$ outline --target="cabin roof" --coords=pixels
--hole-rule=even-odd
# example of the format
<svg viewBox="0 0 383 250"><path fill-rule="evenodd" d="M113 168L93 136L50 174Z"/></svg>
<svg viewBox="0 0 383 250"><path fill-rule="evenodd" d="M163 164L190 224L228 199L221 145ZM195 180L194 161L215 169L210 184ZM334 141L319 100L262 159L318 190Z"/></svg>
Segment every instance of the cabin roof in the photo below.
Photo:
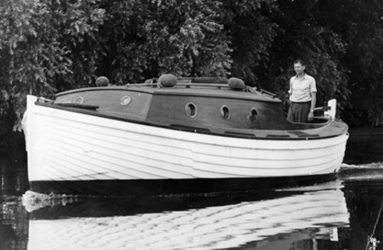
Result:
<svg viewBox="0 0 383 250"><path fill-rule="evenodd" d="M186 84L182 83L172 87L158 87L152 84L130 84L123 86L95 87L78 89L62 92L57 94L56 97L62 96L68 94L78 93L88 91L112 90L129 91L145 93L156 95L183 96L198 96L205 97L224 98L259 101L272 102L278 103L282 101L274 96L276 95L266 91L260 90L256 90L249 87L247 91L241 90L234 90L228 87L227 84Z"/></svg>

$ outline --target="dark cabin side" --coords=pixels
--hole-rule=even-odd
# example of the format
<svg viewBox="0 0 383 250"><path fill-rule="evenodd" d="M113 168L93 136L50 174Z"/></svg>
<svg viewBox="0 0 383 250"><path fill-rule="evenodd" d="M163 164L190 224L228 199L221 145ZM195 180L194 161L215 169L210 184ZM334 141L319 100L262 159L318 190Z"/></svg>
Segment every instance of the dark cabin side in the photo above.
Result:
<svg viewBox="0 0 383 250"><path fill-rule="evenodd" d="M164 87L160 88L143 85L128 85L128 87L106 87L90 88L64 92L57 95L55 103L76 103L80 105L93 105L98 106L97 113L112 117L163 126L207 128L213 128L262 129L286 129L289 125L283 113L280 100L257 92L248 92L240 91L217 85L193 86L182 85L169 88Z"/></svg>

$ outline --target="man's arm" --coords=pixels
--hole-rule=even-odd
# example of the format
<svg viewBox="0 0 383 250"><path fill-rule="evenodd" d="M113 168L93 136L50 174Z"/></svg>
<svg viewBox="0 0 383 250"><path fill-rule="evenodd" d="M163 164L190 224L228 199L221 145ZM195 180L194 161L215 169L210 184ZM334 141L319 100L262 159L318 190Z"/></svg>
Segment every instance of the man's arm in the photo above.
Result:
<svg viewBox="0 0 383 250"><path fill-rule="evenodd" d="M316 92L311 92L311 98L312 96L311 105L310 111L313 111L315 109L316 103Z"/></svg>
<svg viewBox="0 0 383 250"><path fill-rule="evenodd" d="M312 96L310 110L308 117L308 121L311 121L313 119L314 115L314 109L316 105L316 92L311 92L311 98Z"/></svg>
<svg viewBox="0 0 383 250"><path fill-rule="evenodd" d="M289 88L288 93L290 97L292 93L292 80L290 77L289 84Z"/></svg>

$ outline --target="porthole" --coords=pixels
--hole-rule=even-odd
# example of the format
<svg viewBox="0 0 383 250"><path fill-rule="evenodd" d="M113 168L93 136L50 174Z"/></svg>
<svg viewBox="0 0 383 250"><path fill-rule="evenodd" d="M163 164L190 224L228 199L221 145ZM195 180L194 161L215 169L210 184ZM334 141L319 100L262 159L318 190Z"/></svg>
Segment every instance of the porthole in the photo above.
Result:
<svg viewBox="0 0 383 250"><path fill-rule="evenodd" d="M221 117L224 119L228 119L230 116L229 108L228 107L224 105L224 106L221 107Z"/></svg>
<svg viewBox="0 0 383 250"><path fill-rule="evenodd" d="M84 98L81 96L76 97L73 101L73 103L79 104L83 104L84 102Z"/></svg>
<svg viewBox="0 0 383 250"><path fill-rule="evenodd" d="M132 99L130 96L123 96L120 101L120 103L122 106L126 106L130 104Z"/></svg>
<svg viewBox="0 0 383 250"><path fill-rule="evenodd" d="M255 108L252 108L249 113L249 116L248 117L250 121L255 121L258 114Z"/></svg>
<svg viewBox="0 0 383 250"><path fill-rule="evenodd" d="M195 104L193 103L187 103L185 107L185 111L187 115L193 118L197 115L197 108Z"/></svg>

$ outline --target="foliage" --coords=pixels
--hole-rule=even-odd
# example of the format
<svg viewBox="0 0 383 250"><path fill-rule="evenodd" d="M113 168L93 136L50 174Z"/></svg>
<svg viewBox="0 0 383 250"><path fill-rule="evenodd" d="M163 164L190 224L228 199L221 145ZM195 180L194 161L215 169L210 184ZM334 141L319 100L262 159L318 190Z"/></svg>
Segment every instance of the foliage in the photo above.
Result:
<svg viewBox="0 0 383 250"><path fill-rule="evenodd" d="M240 77L244 79L248 85L255 85L258 81L260 68L265 68L269 60L271 46L277 34L278 26L271 18L271 13L278 11L277 0L261 0L257 1L247 0L243 1L223 1L224 16L222 20L226 28L226 31L230 37L233 51L232 56L233 61L232 68L232 75Z"/></svg>
<svg viewBox="0 0 383 250"><path fill-rule="evenodd" d="M341 116L352 126L383 126L383 89L379 79L382 79L383 59L382 55L383 49L383 2L378 0L367 1L357 0L350 1L346 0L332 1L323 0L319 1L312 1L312 8L309 12L313 15L313 20L332 33L333 39L325 44L333 44L327 50L330 57L337 67L338 71L327 71L338 76L340 85L334 86L335 81L325 72L320 76L326 78L325 87L325 91L331 91L327 88L332 85L337 89L336 96L341 103L341 107L344 111ZM313 37L317 42L321 40L322 36L317 37ZM305 1L306 4L311 1Z"/></svg>
<svg viewBox="0 0 383 250"><path fill-rule="evenodd" d="M0 76L2 95L3 99L11 102L19 121L23 111L26 94L30 94L50 96L63 85L77 87L72 79L85 79L94 75L93 62L95 58L91 49L83 50L84 47L89 45L89 41L95 38L92 34L102 22L103 11L96 8L96 1L87 1L69 2L57 0L53 1L41 0L37 1L7 0L0 3L0 35L1 71ZM74 64L81 60L86 61L89 53L91 57L88 63Z"/></svg>
<svg viewBox="0 0 383 250"><path fill-rule="evenodd" d="M104 4L107 10L107 19L102 31L102 51L103 57L99 63L100 73L109 76L114 83L121 84L133 81L138 81L157 76L162 72L171 72L179 76L201 75L224 76L230 67L229 46L227 37L222 31L223 25L218 23L220 15L220 2L195 0L189 1L133 0L131 1L116 1L110 4L107 0Z"/></svg>
<svg viewBox="0 0 383 250"><path fill-rule="evenodd" d="M344 65L351 71L348 88L352 93L352 105L348 109L346 118L352 126L383 126L383 87L382 83L383 75L383 2L378 0L364 1L347 1L343 0L338 2L339 6L348 6L343 11L342 15L334 13L330 13L341 28L337 27L339 33L348 44L348 52L343 61Z"/></svg>
<svg viewBox="0 0 383 250"><path fill-rule="evenodd" d="M315 0L308 1L300 0L290 2L280 1L279 7L279 11L275 14L274 18L279 25L278 33L274 40L271 50L270 57L270 62L260 74L264 82L263 86L277 92L287 106L288 95L287 94L289 78L294 75L292 63L297 58L303 59L306 65L306 72L315 77L318 89L317 98L317 105L324 106L329 99L334 98L338 100L338 107L341 112L345 108L349 101L350 92L347 88L348 70L342 66L341 59L346 52L346 44L338 34L320 20L321 14L317 11L319 3Z"/></svg>

